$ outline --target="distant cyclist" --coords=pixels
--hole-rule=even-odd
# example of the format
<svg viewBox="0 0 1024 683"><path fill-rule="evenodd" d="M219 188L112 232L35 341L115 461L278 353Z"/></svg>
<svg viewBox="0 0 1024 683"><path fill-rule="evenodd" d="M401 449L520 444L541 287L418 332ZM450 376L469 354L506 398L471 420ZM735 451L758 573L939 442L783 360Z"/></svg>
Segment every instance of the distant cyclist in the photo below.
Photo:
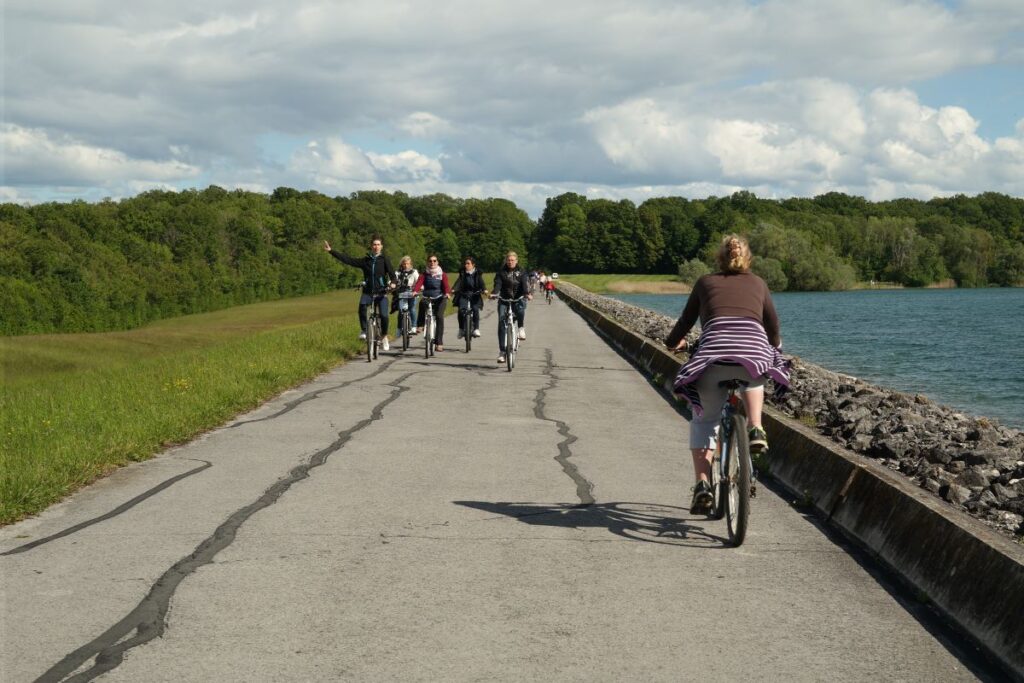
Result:
<svg viewBox="0 0 1024 683"><path fill-rule="evenodd" d="M472 311L472 330L465 330L463 317L459 314L458 319L460 328L458 338L463 338L465 334L470 334L474 337L480 337L479 324L480 311L483 306L482 295L486 289L482 272L477 268L474 257L466 257L453 289L454 295L454 305L461 309L462 305L468 305Z"/></svg>
<svg viewBox="0 0 1024 683"><path fill-rule="evenodd" d="M334 251L325 239L323 243L325 250L332 256L347 265L361 269L364 280L358 310L361 331L359 339L366 340L367 308L372 304L378 307L381 329L383 350L389 350L388 332L389 318L385 293L395 285L395 277L390 261L382 254L383 245L382 238L376 234L371 237L369 254L362 257L355 257Z"/></svg>
<svg viewBox="0 0 1024 683"><path fill-rule="evenodd" d="M413 288L413 292L423 294L419 306L419 319L421 323L425 319L426 309L428 305L433 307L435 319L434 350L438 352L443 352L444 312L451 290L447 275L442 268L436 255L432 255L428 257L427 267L420 276ZM423 331L422 326L418 330Z"/></svg>
<svg viewBox="0 0 1024 683"><path fill-rule="evenodd" d="M555 282L553 277L549 277L544 284L544 288L546 296L549 301L554 295L555 287Z"/></svg>
<svg viewBox="0 0 1024 683"><path fill-rule="evenodd" d="M526 340L525 321L526 303L533 298L529 291L529 282L526 272L519 266L517 252L509 251L506 256L505 262L495 275L494 284L491 291L491 298L514 299L520 298L513 306L513 313L519 328L519 340ZM505 338L505 329L506 307L511 304L499 301L498 308L498 330L499 350L498 363L504 363L506 359Z"/></svg>
<svg viewBox="0 0 1024 683"><path fill-rule="evenodd" d="M740 379L749 383L741 395L745 404L750 427L749 444L754 453L768 448L767 437L762 425L765 379L773 379L780 393L789 383L789 362L782 358L779 322L768 287L761 278L750 272L751 252L745 239L736 235L723 237L717 256L719 272L703 276L695 283L681 316L666 339L666 345L679 351L686 347L685 336L699 319L701 323L701 332L696 350L681 368L674 382L675 392L690 402L694 416L690 426L690 445L696 481L690 512L696 514L709 512L713 499L710 483L711 459L717 443L717 425L727 393L718 383L731 379Z"/></svg>

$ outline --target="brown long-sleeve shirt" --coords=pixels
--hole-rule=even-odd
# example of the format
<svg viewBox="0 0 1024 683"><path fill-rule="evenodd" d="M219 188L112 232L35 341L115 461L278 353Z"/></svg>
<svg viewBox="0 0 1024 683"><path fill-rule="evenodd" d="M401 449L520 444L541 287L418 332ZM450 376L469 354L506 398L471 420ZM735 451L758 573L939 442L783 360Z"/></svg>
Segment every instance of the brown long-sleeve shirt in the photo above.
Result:
<svg viewBox="0 0 1024 683"><path fill-rule="evenodd" d="M755 319L763 324L770 344L778 348L781 344L779 322L767 284L758 276L749 272L739 273L716 273L703 276L696 282L680 317L666 340L668 346L673 347L683 339L699 318L703 326L712 319L722 316L735 316Z"/></svg>

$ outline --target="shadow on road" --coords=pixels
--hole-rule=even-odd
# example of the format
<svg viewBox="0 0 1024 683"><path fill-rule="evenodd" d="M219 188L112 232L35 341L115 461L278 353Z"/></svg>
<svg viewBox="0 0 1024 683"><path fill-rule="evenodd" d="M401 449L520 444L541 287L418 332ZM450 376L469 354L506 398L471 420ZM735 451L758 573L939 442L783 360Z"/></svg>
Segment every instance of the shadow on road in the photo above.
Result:
<svg viewBox="0 0 1024 683"><path fill-rule="evenodd" d="M728 547L728 539L708 532L701 525L683 518L690 514L683 508L645 503L613 502L588 505L561 503L549 504L517 502L453 501L455 504L513 518L530 525L575 528L603 528L618 536L636 541L713 549Z"/></svg>

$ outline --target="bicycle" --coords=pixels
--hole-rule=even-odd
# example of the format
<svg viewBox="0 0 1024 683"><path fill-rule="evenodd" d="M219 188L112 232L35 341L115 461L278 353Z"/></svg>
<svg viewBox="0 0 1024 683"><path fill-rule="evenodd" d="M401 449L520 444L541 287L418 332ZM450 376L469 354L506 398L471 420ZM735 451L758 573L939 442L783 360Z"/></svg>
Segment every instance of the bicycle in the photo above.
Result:
<svg viewBox="0 0 1024 683"><path fill-rule="evenodd" d="M505 326L505 357L507 369L510 373L513 369L519 344L518 325L515 318L514 310L514 304L525 298L521 296L513 299L506 299L501 297L497 297L499 302L506 303Z"/></svg>
<svg viewBox="0 0 1024 683"><path fill-rule="evenodd" d="M464 334L465 342L465 348L467 353L471 352L472 334L474 329L476 329L473 325L473 298L482 294L482 292L472 292L468 294L461 294L459 299L461 328Z"/></svg>
<svg viewBox="0 0 1024 683"><path fill-rule="evenodd" d="M380 316L379 311L379 303L387 294L382 290L376 290L371 296L366 328L366 346L368 363L378 358L379 352L383 337L381 330Z"/></svg>
<svg viewBox="0 0 1024 683"><path fill-rule="evenodd" d="M738 391L750 383L737 379L719 382L719 386L728 390L727 398L723 406L719 428L719 440L711 463L711 483L714 500L712 517L717 520L725 517L730 540L737 547L743 543L747 531L750 509L750 499L754 494L752 466L746 417Z"/></svg>
<svg viewBox="0 0 1024 683"><path fill-rule="evenodd" d="M414 304L416 294L410 291L399 293L399 309L400 313L399 322L399 326L402 332L402 350L407 351L410 345L411 327L411 309Z"/></svg>
<svg viewBox="0 0 1024 683"><path fill-rule="evenodd" d="M553 290L551 289L546 289L545 292L546 300L547 304L551 305L553 298Z"/></svg>
<svg viewBox="0 0 1024 683"><path fill-rule="evenodd" d="M436 297L428 297L424 296L425 306L424 320L422 326L424 331L425 351L425 358L429 358L435 354L436 341L435 340L436 324L434 308L433 304L446 296L442 294Z"/></svg>

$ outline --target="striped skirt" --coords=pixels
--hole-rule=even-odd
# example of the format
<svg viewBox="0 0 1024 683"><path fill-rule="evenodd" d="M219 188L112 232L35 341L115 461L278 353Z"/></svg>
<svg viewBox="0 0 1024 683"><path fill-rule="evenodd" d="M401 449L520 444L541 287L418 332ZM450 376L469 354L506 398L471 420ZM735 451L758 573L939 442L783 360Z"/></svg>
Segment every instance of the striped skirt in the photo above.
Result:
<svg viewBox="0 0 1024 683"><path fill-rule="evenodd" d="M690 402L694 415L700 417L703 412L699 395L694 384L709 366L716 363L742 365L753 380L762 377L775 381L775 398L782 396L788 388L790 379L790 361L784 359L778 349L771 346L761 323L751 318L729 316L711 319L702 329L696 351L680 369L674 382L674 392Z"/></svg>

